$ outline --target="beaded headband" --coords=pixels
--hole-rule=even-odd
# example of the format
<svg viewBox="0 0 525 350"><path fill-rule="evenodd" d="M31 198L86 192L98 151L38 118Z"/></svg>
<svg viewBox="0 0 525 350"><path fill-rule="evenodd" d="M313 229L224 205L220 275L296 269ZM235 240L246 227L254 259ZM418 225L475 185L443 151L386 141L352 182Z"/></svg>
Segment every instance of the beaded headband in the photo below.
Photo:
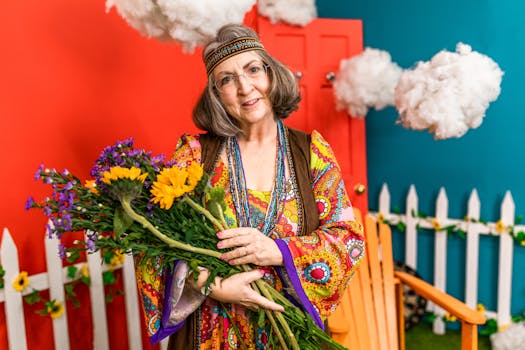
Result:
<svg viewBox="0 0 525 350"><path fill-rule="evenodd" d="M261 42L252 37L241 37L232 40L221 45L207 54L204 59L208 76L212 72L215 67L225 60L231 57L244 52L254 50L265 50Z"/></svg>

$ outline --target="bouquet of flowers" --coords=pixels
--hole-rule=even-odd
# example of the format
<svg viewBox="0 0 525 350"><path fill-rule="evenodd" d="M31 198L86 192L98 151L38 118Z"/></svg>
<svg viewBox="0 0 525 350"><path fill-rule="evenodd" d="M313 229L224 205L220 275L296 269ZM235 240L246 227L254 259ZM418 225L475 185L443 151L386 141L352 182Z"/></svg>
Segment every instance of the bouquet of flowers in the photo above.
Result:
<svg viewBox="0 0 525 350"><path fill-rule="evenodd" d="M112 249L128 254L142 254L141 262L157 266L161 270L172 268L176 260L185 260L197 279L200 267L205 267L210 273L206 287L218 276L225 278L237 273L252 270L251 265L233 266L220 258L222 254L216 247L218 240L215 232L228 228L223 213L226 207L223 188L210 186L209 175L205 173L200 164L194 163L182 166L171 161L165 161L163 156L152 156L150 152L133 148L132 138L105 148L92 169L91 174L92 178L83 184L81 180L66 170L60 172L40 166L35 177L52 186L53 191L50 196L39 202L29 199L28 207L41 209L50 220L48 228L52 235L60 239L65 233L83 231L87 237L85 241L77 240L67 247L60 245L61 257L77 258L82 251L92 252L101 249ZM316 326L312 318L262 279L251 284L253 288L269 299L280 304L285 308L284 313L262 310L253 316L260 321L268 319L272 327L273 342L283 349L318 349L325 345L332 349L346 349L329 337L323 330Z"/></svg>

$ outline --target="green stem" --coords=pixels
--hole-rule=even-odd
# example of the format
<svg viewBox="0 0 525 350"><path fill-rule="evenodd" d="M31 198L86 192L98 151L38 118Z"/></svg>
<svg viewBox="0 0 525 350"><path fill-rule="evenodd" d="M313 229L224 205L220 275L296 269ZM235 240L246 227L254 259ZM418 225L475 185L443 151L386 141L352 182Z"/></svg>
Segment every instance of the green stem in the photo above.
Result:
<svg viewBox="0 0 525 350"><path fill-rule="evenodd" d="M283 350L288 350L288 348L284 339L275 320L274 316L273 318L273 313L269 310L265 310L265 312L271 324L273 329L274 329Z"/></svg>
<svg viewBox="0 0 525 350"><path fill-rule="evenodd" d="M220 259L222 253L212 250L195 247L170 238L161 232L155 227L145 218L134 211L131 206L129 198L125 197L119 200L123 208L127 215L139 223L144 227L150 231L157 237L164 242L170 247L179 249L191 252L202 254L214 257Z"/></svg>
<svg viewBox="0 0 525 350"><path fill-rule="evenodd" d="M275 315L285 332L290 342L292 349L296 350L300 350L300 348L295 337L288 324L280 312L275 312ZM270 290L276 291L274 292L278 294L278 292L272 287L268 285L263 281L259 279L255 281L256 290L270 301L275 302L275 301ZM283 348L286 347L284 340L280 332L279 328L272 324L273 327L280 341ZM247 265L242 265L243 269L247 271L253 270Z"/></svg>
<svg viewBox="0 0 525 350"><path fill-rule="evenodd" d="M188 203L191 207L195 209L202 214L207 218L217 227L218 227L220 231L227 229L226 225L224 225L216 218L205 208L200 205L194 201L189 197L185 195L182 199L182 201L184 201Z"/></svg>

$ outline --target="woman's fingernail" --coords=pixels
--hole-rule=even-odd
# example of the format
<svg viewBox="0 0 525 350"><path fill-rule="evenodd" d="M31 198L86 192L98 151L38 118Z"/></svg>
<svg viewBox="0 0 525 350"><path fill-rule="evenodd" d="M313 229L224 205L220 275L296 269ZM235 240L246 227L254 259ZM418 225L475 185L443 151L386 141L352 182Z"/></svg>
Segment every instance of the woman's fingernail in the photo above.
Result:
<svg viewBox="0 0 525 350"><path fill-rule="evenodd" d="M265 270L259 269L259 271L261 274L261 275L265 276L263 275L267 272Z"/></svg>
<svg viewBox="0 0 525 350"><path fill-rule="evenodd" d="M222 242L218 242L217 245L217 246L219 249L222 248Z"/></svg>
<svg viewBox="0 0 525 350"><path fill-rule="evenodd" d="M222 232L217 232L216 236L219 238L223 237L222 236Z"/></svg>

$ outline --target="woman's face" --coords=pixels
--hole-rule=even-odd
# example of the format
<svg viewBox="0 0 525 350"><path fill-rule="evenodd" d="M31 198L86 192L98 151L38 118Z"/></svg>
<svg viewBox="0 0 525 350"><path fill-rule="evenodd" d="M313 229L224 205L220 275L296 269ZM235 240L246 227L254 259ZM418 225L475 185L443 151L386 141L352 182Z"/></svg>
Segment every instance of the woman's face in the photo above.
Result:
<svg viewBox="0 0 525 350"><path fill-rule="evenodd" d="M216 67L212 73L212 79L218 91L218 96L227 112L240 123L241 128L245 128L255 124L262 123L269 120L273 121L274 117L272 106L268 96L270 81L262 61L260 57L254 51L249 51L234 56L222 62Z"/></svg>

